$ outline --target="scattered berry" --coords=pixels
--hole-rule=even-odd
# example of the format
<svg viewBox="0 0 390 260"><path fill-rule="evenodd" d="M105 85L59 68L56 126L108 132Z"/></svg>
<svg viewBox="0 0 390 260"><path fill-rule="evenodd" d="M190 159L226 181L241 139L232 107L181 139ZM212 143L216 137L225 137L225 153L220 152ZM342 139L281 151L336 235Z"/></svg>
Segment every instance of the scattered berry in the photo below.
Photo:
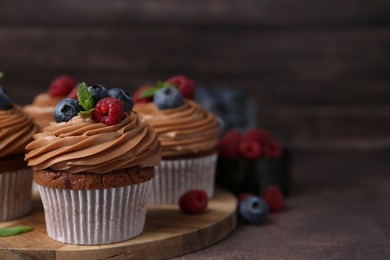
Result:
<svg viewBox="0 0 390 260"><path fill-rule="evenodd" d="M62 100L56 105L54 112L54 118L57 123L62 122L66 122L73 118L75 116L82 110L82 107L78 104L77 100L69 98L66 98Z"/></svg>
<svg viewBox="0 0 390 260"><path fill-rule="evenodd" d="M13 106L11 100L5 92L1 86L0 87L0 110L8 110L12 109Z"/></svg>
<svg viewBox="0 0 390 260"><path fill-rule="evenodd" d="M239 154L238 147L238 143L229 141L228 139L222 139L217 146L218 155L223 158L234 159L232 158L237 158Z"/></svg>
<svg viewBox="0 0 390 260"><path fill-rule="evenodd" d="M240 203L239 208L239 213L242 218L245 222L249 224L256 225L263 223L267 217L268 213L268 208L266 202L261 198L257 196L250 196L245 199Z"/></svg>
<svg viewBox="0 0 390 260"><path fill-rule="evenodd" d="M242 193L238 196L238 200L240 203L247 198L252 196L256 196L252 193Z"/></svg>
<svg viewBox="0 0 390 260"><path fill-rule="evenodd" d="M153 99L156 106L160 109L168 109L177 107L183 104L183 97L181 93L177 88L173 87L164 87L156 92Z"/></svg>
<svg viewBox="0 0 390 260"><path fill-rule="evenodd" d="M185 76L181 75L177 75L167 80L167 82L172 84L178 87L184 98L190 99L194 99L195 97L195 89L193 81L188 78Z"/></svg>
<svg viewBox="0 0 390 260"><path fill-rule="evenodd" d="M270 132L264 130L256 129L252 129L245 133L243 137L244 140L252 140L262 143L268 140L272 137Z"/></svg>
<svg viewBox="0 0 390 260"><path fill-rule="evenodd" d="M255 159L259 158L262 154L262 148L259 143L255 141L251 141L243 140L239 145L239 153L243 158L250 159Z"/></svg>
<svg viewBox="0 0 390 260"><path fill-rule="evenodd" d="M68 97L68 98L72 98L77 100L78 98L78 86L76 85L69 94Z"/></svg>
<svg viewBox="0 0 390 260"><path fill-rule="evenodd" d="M266 202L270 211L274 212L278 212L283 210L285 206L285 200L283 194L279 188L278 186L268 186L262 193L262 197Z"/></svg>
<svg viewBox="0 0 390 260"><path fill-rule="evenodd" d="M92 114L92 118L95 122L99 123L103 123L107 125L114 125L120 122L123 118L125 114L124 107L122 101L116 98L112 97L107 97L98 101Z"/></svg>
<svg viewBox="0 0 390 260"><path fill-rule="evenodd" d="M229 131L225 134L223 138L228 140L231 141L239 143L241 140L242 136L239 132L234 130L231 130Z"/></svg>
<svg viewBox="0 0 390 260"><path fill-rule="evenodd" d="M104 86L100 85L93 85L88 87L88 91L90 92L93 97L95 104L98 102L102 99L108 97L108 91Z"/></svg>
<svg viewBox="0 0 390 260"><path fill-rule="evenodd" d="M201 214L206 210L208 203L208 198L206 192L203 190L190 190L185 193L180 197L179 202L179 206L182 212L188 214Z"/></svg>
<svg viewBox="0 0 390 260"><path fill-rule="evenodd" d="M139 96L146 90L154 87L151 85L143 85L134 93L133 98L134 104L141 104L148 103L153 101L153 96L152 96L145 98L140 99Z"/></svg>
<svg viewBox="0 0 390 260"><path fill-rule="evenodd" d="M277 158L282 156L283 154L283 152L281 147L279 144L272 140L270 140L264 144L264 155L268 158Z"/></svg>
<svg viewBox="0 0 390 260"><path fill-rule="evenodd" d="M131 98L127 92L122 89L118 88L113 88L108 91L108 95L111 97L117 98L121 100L122 101L126 112L131 112L132 109L134 104Z"/></svg>
<svg viewBox="0 0 390 260"><path fill-rule="evenodd" d="M76 83L76 81L71 77L66 75L62 75L54 79L51 83L49 89L49 94L53 97L57 97L66 96L71 92L74 87Z"/></svg>

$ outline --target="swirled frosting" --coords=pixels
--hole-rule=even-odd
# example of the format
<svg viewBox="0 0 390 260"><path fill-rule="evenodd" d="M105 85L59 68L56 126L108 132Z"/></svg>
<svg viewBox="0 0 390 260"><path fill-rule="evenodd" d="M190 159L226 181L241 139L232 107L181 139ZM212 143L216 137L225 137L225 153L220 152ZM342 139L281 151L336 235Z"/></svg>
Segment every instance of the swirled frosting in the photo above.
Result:
<svg viewBox="0 0 390 260"><path fill-rule="evenodd" d="M148 122L152 125L159 137L162 147L162 157L166 158L191 154L195 154L208 151L215 149L218 142L219 124L215 117L204 109L200 104L190 100L185 100L184 104L179 107L171 109L159 110L154 103L138 104L135 105L134 110L140 112Z"/></svg>
<svg viewBox="0 0 390 260"><path fill-rule="evenodd" d="M24 158L28 163L35 170L51 169L57 171L63 171L71 173L89 172L105 174L116 170L128 168L136 166L141 167L151 167L157 165L160 160L161 147L157 137L152 127L137 112L130 112L119 124L108 126L102 123L96 123L91 119L77 116L68 122L54 123L44 129L42 133L34 134L34 141L25 147L29 151Z"/></svg>
<svg viewBox="0 0 390 260"><path fill-rule="evenodd" d="M13 108L9 110L0 110L0 158L15 154L25 154L25 146L31 141L34 134L38 131L38 127L34 123L31 117L24 113L20 107L16 105L13 105Z"/></svg>
<svg viewBox="0 0 390 260"><path fill-rule="evenodd" d="M31 116L38 125L39 126L41 130L45 127L50 125L50 121L51 123L54 119L53 118L53 113L55 108L57 104L63 97L53 97L48 94L50 93L41 93L35 97L32 104L31 105L27 105L23 107L23 110Z"/></svg>

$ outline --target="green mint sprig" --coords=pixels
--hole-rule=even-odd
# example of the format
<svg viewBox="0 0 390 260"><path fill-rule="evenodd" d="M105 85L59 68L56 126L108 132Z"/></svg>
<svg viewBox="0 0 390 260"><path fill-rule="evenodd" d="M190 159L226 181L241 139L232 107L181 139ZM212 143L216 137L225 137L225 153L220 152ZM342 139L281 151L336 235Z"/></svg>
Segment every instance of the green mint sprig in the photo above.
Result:
<svg viewBox="0 0 390 260"><path fill-rule="evenodd" d="M33 230L31 227L27 226L15 226L17 227L0 228L0 237L3 237L12 236L28 232Z"/></svg>
<svg viewBox="0 0 390 260"><path fill-rule="evenodd" d="M79 105L86 111L81 111L77 114L80 116L87 117L91 116L91 115L94 110L94 101L93 97L89 91L85 82L84 82L79 85L77 94L78 96L78 101Z"/></svg>
<svg viewBox="0 0 390 260"><path fill-rule="evenodd" d="M1 70L0 73L0 79L3 78L4 74Z"/></svg>
<svg viewBox="0 0 390 260"><path fill-rule="evenodd" d="M172 84L168 82L158 81L156 84L156 86L148 88L140 94L139 99L147 98L150 97L154 96L154 95L159 89L170 86L174 86Z"/></svg>

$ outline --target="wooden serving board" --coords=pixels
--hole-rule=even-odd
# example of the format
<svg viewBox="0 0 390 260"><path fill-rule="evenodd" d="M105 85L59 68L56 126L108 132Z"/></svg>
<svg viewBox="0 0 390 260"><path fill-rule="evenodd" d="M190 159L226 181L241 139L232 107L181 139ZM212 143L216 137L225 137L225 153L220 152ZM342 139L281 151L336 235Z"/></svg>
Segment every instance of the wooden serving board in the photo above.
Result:
<svg viewBox="0 0 390 260"><path fill-rule="evenodd" d="M17 220L0 223L0 227L5 227L21 225L30 225L34 230L28 233L10 237L0 237L0 259L70 259L75 260L80 259L84 260L97 259L159 259L182 255L212 245L228 235L236 227L236 212L237 202L233 195L221 189L217 189L215 195L210 201L206 212L201 215L188 215L181 213L177 205L149 206L144 230L142 234L135 238L124 242L99 246L87 246L69 245L54 241L47 236L46 231L43 208L39 196L35 193L32 213L25 217Z"/></svg>

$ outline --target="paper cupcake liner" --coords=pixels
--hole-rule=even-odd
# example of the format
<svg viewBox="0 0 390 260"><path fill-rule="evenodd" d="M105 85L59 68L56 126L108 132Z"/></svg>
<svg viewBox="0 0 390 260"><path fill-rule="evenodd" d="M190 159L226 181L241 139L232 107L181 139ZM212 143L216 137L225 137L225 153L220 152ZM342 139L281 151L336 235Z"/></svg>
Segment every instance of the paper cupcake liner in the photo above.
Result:
<svg viewBox="0 0 390 260"><path fill-rule="evenodd" d="M32 184L32 174L31 169L27 168L20 170L0 173L0 221L4 221L14 219L22 216L26 214L31 210L32 202L31 190Z"/></svg>
<svg viewBox="0 0 390 260"><path fill-rule="evenodd" d="M49 237L60 242L73 244L86 245L108 244L127 240L138 235L143 231L146 214L146 206L149 193L149 181L139 184L116 188L95 190L69 190L49 188L39 185L38 187L44 207L47 232Z"/></svg>
<svg viewBox="0 0 390 260"><path fill-rule="evenodd" d="M157 204L177 204L182 194L189 190L196 189L204 189L210 199L214 194L214 184L216 164L217 154L215 153L211 155L192 159L170 160L162 160L159 165L155 167L155 175L152 181L152 185L150 202Z"/></svg>

